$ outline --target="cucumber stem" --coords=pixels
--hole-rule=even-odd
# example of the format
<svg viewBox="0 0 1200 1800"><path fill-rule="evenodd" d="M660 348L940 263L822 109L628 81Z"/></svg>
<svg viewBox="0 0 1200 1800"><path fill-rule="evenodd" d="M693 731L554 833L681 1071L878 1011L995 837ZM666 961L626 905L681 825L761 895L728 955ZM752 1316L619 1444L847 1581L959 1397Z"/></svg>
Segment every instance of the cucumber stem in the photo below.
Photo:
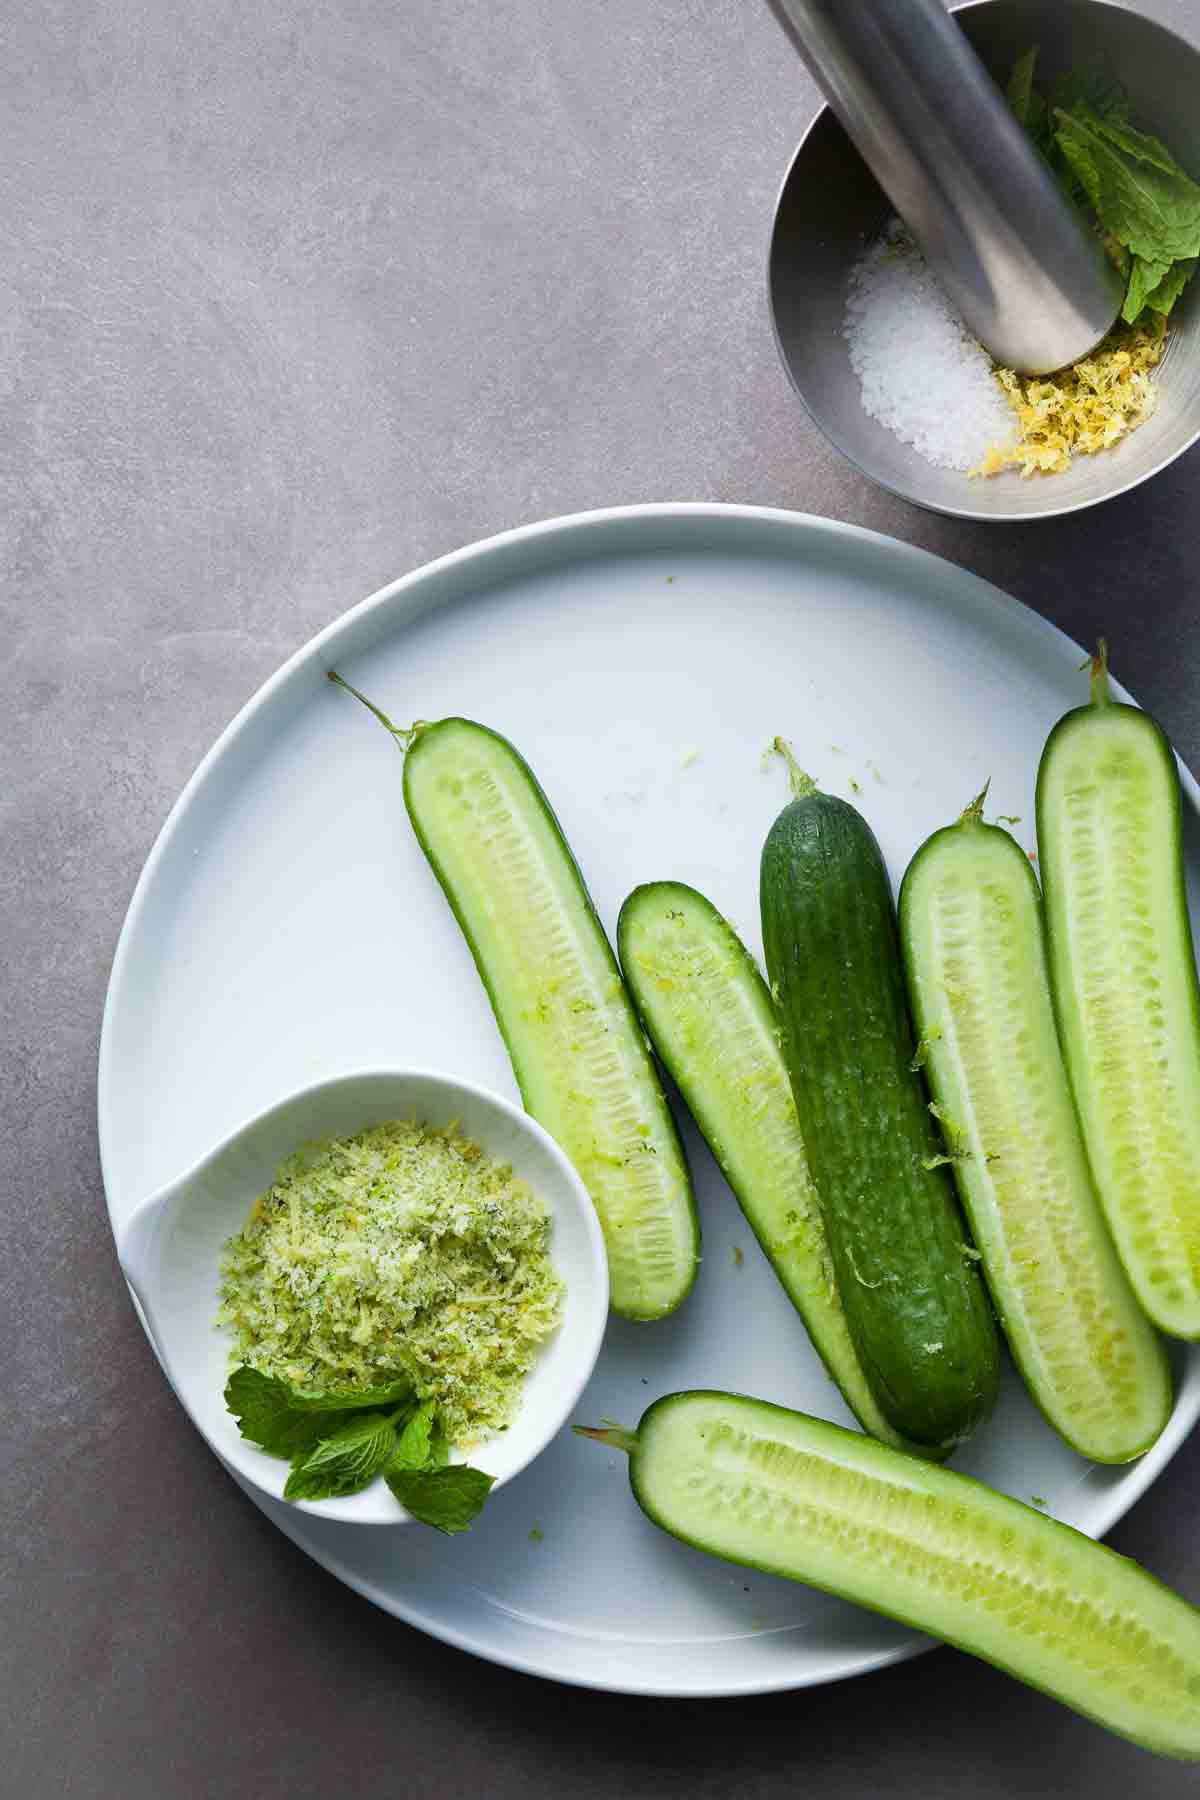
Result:
<svg viewBox="0 0 1200 1800"><path fill-rule="evenodd" d="M637 1433L610 1422L605 1428L594 1428L576 1425L571 1428L576 1434L625 1452L631 1455L637 1449L639 1441Z"/></svg>
<svg viewBox="0 0 1200 1800"><path fill-rule="evenodd" d="M961 813L959 823L963 825L983 822L983 809L990 787L990 775L982 789Z"/></svg>
<svg viewBox="0 0 1200 1800"><path fill-rule="evenodd" d="M1096 653L1089 661L1090 681L1090 699L1093 706L1102 707L1111 703L1108 666L1108 648L1106 640L1102 638L1098 640Z"/></svg>
<svg viewBox="0 0 1200 1800"><path fill-rule="evenodd" d="M327 675L329 680L349 692L381 723L393 738L402 753L410 747L415 738L424 727L424 721L417 721L410 727L397 727L385 713L359 690L333 670L328 670Z"/></svg>
<svg viewBox="0 0 1200 1800"><path fill-rule="evenodd" d="M773 738L769 748L783 758L788 769L789 783L793 797L798 798L810 798L819 791L817 784L799 765L785 739L778 735Z"/></svg>

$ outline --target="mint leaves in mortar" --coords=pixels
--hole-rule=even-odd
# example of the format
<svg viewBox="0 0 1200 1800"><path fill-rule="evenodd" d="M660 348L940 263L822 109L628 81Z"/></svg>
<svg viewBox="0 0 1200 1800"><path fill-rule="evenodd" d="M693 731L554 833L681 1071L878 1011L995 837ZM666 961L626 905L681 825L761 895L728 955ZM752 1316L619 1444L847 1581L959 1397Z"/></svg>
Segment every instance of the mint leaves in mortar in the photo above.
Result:
<svg viewBox="0 0 1200 1800"><path fill-rule="evenodd" d="M1146 307L1165 317L1175 304L1200 259L1200 185L1191 179L1160 140L1131 124L1129 99L1117 77L1099 66L1083 65L1068 72L1056 84L1048 100L1033 87L1038 49L1034 46L1014 64L1007 91L1010 106L1073 199L1085 206L1096 222L1127 283L1121 317L1133 324Z"/></svg>

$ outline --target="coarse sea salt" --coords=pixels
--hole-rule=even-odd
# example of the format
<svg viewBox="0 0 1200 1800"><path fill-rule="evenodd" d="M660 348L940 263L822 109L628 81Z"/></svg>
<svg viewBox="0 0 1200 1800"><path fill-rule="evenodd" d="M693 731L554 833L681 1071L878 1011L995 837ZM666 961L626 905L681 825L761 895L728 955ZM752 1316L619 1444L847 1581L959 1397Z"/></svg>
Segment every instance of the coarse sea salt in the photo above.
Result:
<svg viewBox="0 0 1200 1800"><path fill-rule="evenodd" d="M861 384L863 407L868 414L936 466L967 472L980 463L991 444L1010 444L1016 435L1014 417L994 376L991 359L971 334L900 222L894 219L879 239L868 248L851 273L843 326L851 364Z"/></svg>

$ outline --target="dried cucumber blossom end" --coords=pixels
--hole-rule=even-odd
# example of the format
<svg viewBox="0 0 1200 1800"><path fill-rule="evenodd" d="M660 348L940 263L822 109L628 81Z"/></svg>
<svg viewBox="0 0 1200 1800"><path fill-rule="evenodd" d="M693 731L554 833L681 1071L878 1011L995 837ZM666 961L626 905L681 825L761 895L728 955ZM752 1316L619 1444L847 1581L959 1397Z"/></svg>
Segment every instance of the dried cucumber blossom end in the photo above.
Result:
<svg viewBox="0 0 1200 1800"><path fill-rule="evenodd" d="M996 368L997 380L1020 423L1021 437L1011 445L993 444L970 475L990 475L1015 466L1025 476L1066 471L1074 455L1107 450L1151 416L1157 403L1157 389L1150 373L1162 359L1166 321L1152 313L1134 326L1118 323L1092 354L1056 376L1023 377L1008 369Z"/></svg>
<svg viewBox="0 0 1200 1800"><path fill-rule="evenodd" d="M370 1389L386 1373L407 1375L422 1400L433 1400L449 1442L465 1450L511 1424L539 1346L558 1325L563 1287L548 1256L550 1222L541 1201L503 1165L451 1129L396 1121L345 1139L306 1146L286 1161L224 1252L218 1321L232 1336L235 1359L311 1392Z"/></svg>

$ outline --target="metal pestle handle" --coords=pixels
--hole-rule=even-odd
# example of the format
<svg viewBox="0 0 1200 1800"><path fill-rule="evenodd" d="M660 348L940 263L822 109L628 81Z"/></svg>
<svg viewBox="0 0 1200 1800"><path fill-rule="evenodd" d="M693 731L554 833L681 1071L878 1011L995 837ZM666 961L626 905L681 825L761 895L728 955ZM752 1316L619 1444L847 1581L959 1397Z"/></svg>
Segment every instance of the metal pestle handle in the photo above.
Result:
<svg viewBox="0 0 1200 1800"><path fill-rule="evenodd" d="M999 364L1027 373L1043 373L1072 363L1088 353L1111 328L1121 304L1122 285L1098 241L1057 184L968 42L938 0L768 0L772 10L817 80L836 115L896 208L969 327Z"/></svg>

